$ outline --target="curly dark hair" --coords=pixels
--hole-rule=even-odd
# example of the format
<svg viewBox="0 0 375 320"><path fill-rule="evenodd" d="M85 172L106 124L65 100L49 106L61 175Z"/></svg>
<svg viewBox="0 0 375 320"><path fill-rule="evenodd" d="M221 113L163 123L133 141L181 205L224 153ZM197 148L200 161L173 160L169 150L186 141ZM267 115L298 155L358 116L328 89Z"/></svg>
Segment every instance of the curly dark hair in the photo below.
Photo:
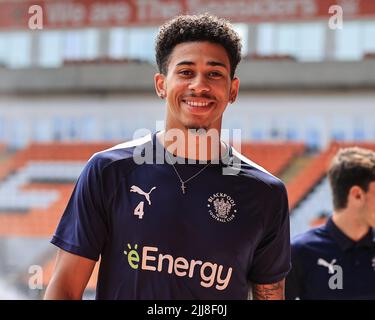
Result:
<svg viewBox="0 0 375 320"><path fill-rule="evenodd" d="M156 58L157 65L160 73L167 74L168 64L169 58L175 46L181 43L195 41L208 41L213 43L222 45L225 49L228 55L231 69L230 72L231 77L233 80L236 68L241 59L241 39L238 34L233 28L229 21L206 13L201 15L184 15L178 16L162 25L159 29L155 44Z"/></svg>
<svg viewBox="0 0 375 320"><path fill-rule="evenodd" d="M367 192L371 182L375 181L375 152L367 149L356 147L340 149L333 159L328 172L328 176L332 190L334 209L338 210L346 208L347 204L348 196L351 187L356 186L360 187L365 192Z"/></svg>

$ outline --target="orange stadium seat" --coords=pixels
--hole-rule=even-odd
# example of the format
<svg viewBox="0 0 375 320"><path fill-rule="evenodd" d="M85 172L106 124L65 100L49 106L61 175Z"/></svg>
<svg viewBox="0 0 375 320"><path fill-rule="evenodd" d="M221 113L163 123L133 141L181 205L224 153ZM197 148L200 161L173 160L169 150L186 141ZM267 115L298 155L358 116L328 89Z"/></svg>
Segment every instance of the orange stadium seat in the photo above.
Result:
<svg viewBox="0 0 375 320"><path fill-rule="evenodd" d="M106 149L112 146L114 144L104 143L45 143L41 144L33 143L24 149L19 151L15 155L4 162L0 168L0 180L22 167L29 161L35 160L54 161L87 161L91 156L95 152Z"/></svg>
<svg viewBox="0 0 375 320"><path fill-rule="evenodd" d="M73 183L60 184L54 184L48 183L38 184L32 183L22 187L22 190L53 190L59 192L59 198L48 208L42 209L38 208L32 209L26 213L8 212L1 212L0 217L0 236L28 236L33 237L50 236L54 231L74 187ZM18 152L1 166L0 173L0 179L3 179L24 166L30 161L34 160L53 161L87 161L95 152L106 149L113 145L106 143L98 143L94 144L80 143L52 143L48 144L32 144L26 148Z"/></svg>
<svg viewBox="0 0 375 320"><path fill-rule="evenodd" d="M273 175L279 175L290 163L294 158L302 154L305 150L305 145L302 143L251 143L243 143L241 149L242 154L263 167Z"/></svg>

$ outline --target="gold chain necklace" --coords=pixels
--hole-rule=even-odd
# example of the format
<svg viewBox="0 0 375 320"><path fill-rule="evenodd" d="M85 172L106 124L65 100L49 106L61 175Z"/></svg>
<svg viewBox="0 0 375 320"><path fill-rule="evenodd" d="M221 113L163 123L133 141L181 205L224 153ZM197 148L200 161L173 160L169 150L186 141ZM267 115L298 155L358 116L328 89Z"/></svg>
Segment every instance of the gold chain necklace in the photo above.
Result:
<svg viewBox="0 0 375 320"><path fill-rule="evenodd" d="M184 194L186 193L185 190L187 188L185 185L187 182L196 177L202 172L211 164L210 162L205 165L205 166L192 176L184 181L181 177L171 159L168 151L166 151L167 157L168 155L169 160L173 167L173 168L177 175L179 179L180 180L182 193Z"/></svg>

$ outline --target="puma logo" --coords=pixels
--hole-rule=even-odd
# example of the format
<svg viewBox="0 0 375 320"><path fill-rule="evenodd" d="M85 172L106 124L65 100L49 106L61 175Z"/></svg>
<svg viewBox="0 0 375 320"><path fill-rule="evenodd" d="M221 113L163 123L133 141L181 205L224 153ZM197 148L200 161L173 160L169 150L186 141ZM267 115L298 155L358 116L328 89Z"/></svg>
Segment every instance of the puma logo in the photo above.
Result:
<svg viewBox="0 0 375 320"><path fill-rule="evenodd" d="M143 191L143 190L138 187L134 185L132 186L131 187L130 192L135 192L141 195L145 196L146 200L148 201L149 205L151 205L150 196L151 192L155 189L156 189L156 187L152 187L150 191L147 193Z"/></svg>
<svg viewBox="0 0 375 320"><path fill-rule="evenodd" d="M319 258L317 262L318 265L323 266L328 268L328 272L329 274L333 274L335 273L334 270L334 264L336 263L336 259L334 259L329 263L325 260L321 258Z"/></svg>

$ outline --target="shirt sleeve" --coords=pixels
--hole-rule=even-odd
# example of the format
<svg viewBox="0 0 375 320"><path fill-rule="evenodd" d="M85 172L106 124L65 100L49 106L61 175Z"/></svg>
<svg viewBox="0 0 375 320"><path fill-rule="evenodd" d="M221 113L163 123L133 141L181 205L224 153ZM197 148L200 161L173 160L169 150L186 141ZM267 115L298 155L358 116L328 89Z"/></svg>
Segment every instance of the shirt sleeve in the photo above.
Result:
<svg viewBox="0 0 375 320"><path fill-rule="evenodd" d="M274 193L272 199L268 198L265 207L265 217L263 227L263 236L254 252L253 258L249 275L249 280L254 283L261 284L268 284L278 282L285 278L291 268L290 255L290 234L289 213L287 192L283 183L279 182L275 188L278 191Z"/></svg>
<svg viewBox="0 0 375 320"><path fill-rule="evenodd" d="M103 199L104 195L103 191L102 176L102 172L101 167L104 161L99 157L92 157L83 170L78 180L51 242L58 247L71 253L85 257L89 259L97 261L103 248L108 232L108 225L107 216Z"/></svg>

